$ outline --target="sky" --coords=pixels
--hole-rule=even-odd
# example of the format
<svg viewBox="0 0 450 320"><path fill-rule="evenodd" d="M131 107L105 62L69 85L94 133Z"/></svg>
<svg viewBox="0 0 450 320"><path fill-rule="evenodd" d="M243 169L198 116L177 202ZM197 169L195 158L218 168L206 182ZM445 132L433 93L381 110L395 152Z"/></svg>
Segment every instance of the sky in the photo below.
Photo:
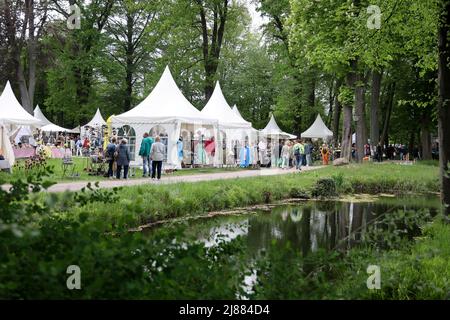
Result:
<svg viewBox="0 0 450 320"><path fill-rule="evenodd" d="M252 18L252 30L254 31L258 31L259 27L268 21L264 18L260 16L260 15L256 10L256 4L254 4L252 0L245 0L246 3L249 10L250 14Z"/></svg>

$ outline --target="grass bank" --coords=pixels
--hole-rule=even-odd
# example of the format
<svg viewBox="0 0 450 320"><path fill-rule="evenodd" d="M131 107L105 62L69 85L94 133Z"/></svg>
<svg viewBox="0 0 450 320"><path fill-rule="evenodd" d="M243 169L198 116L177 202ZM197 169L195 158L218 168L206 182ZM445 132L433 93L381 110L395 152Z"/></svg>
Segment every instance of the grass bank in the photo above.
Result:
<svg viewBox="0 0 450 320"><path fill-rule="evenodd" d="M320 179L329 178L336 181L337 191L341 194L364 193L374 194L381 193L394 193L398 194L416 192L439 192L438 168L426 165L405 166L396 164L367 164L365 165L352 165L344 167L329 167L319 170L302 173L279 176L244 178L229 180L192 183L181 183L170 185L146 185L122 188L118 194L120 198L119 203L99 205L95 203L90 204L77 211L88 212L94 221L98 219L109 223L108 229L113 230L119 227L135 227L139 225L178 217L203 215L209 212L267 203L273 203L277 201L290 198L309 197L314 189L316 182Z"/></svg>
<svg viewBox="0 0 450 320"><path fill-rule="evenodd" d="M62 159L46 159L47 166L52 169L52 173L50 174L49 179L54 182L65 182L84 181L89 182L109 180L106 177L95 175L90 175L86 169L91 161L87 158L77 157L73 157L74 166L69 166L65 174L63 173ZM207 174L225 172L231 172L247 170L250 169L236 168L215 168L205 167L203 168L194 168L192 169L188 168L170 173L171 176L186 176L200 174ZM12 175L4 172L0 172L0 180L6 183L11 182L17 179L26 179L30 172L30 169L25 170L25 160L18 160L17 164L13 169ZM142 178L143 171L141 167L131 169L132 174L134 175L129 178L134 179ZM36 168L31 170L32 171L36 171L39 169Z"/></svg>

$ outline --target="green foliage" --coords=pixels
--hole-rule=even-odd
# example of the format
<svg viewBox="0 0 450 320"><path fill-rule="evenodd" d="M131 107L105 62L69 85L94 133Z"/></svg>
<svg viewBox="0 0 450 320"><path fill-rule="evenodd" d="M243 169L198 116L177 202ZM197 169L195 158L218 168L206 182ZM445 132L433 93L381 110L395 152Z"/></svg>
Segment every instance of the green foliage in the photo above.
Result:
<svg viewBox="0 0 450 320"><path fill-rule="evenodd" d="M312 196L318 198L328 198L337 196L337 191L336 184L334 179L326 178L322 178L317 181L312 191Z"/></svg>

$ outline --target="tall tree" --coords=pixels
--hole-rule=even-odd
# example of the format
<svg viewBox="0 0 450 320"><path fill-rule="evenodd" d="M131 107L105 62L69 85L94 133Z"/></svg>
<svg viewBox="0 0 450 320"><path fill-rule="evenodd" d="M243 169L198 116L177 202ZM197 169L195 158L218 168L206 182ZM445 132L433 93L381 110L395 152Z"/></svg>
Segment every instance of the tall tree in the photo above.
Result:
<svg viewBox="0 0 450 320"><path fill-rule="evenodd" d="M229 0L194 0L197 4L197 9L199 13L200 20L199 22L201 31L202 43L203 63L205 74L205 82L204 89L206 102L210 98L214 90L214 82L219 64L219 60L223 42L226 24L227 24L229 7L231 3Z"/></svg>
<svg viewBox="0 0 450 320"><path fill-rule="evenodd" d="M4 0L0 7L2 20L5 27L7 41L9 49L8 51L9 55L5 60L12 63L16 72L16 79L19 85L22 104L25 109L32 114L34 107L34 97L36 85L38 42L42 35L48 18L48 1L42 0L38 1L32 0L16 1Z"/></svg>
<svg viewBox="0 0 450 320"><path fill-rule="evenodd" d="M123 111L127 111L132 107L133 87L138 80L142 71L144 64L148 67L151 62L149 58L156 55L156 45L158 41L163 35L158 24L159 20L163 14L161 11L161 1L155 0L145 2L133 0L121 0L116 2L111 14L108 20L106 28L108 35L112 38L109 53L116 63L118 63L123 71L124 78L123 99Z"/></svg>
<svg viewBox="0 0 450 320"><path fill-rule="evenodd" d="M450 0L440 0L441 9L438 34L439 38L439 100L438 104L439 122L440 159L441 181L441 191L444 213L449 222L450 216L450 67L449 63L450 59Z"/></svg>

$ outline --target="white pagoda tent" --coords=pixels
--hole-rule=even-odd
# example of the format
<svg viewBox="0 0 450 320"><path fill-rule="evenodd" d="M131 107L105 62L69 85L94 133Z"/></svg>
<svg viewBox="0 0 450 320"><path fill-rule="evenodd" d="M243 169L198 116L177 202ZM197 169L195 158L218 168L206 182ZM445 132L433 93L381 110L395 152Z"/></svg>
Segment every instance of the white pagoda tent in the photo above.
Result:
<svg viewBox="0 0 450 320"><path fill-rule="evenodd" d="M15 163L15 158L10 138L13 131L20 130L21 126L40 126L41 122L26 111L18 101L12 89L9 81L8 81L0 97L0 148L3 155L11 166Z"/></svg>
<svg viewBox="0 0 450 320"><path fill-rule="evenodd" d="M178 147L177 142L180 136L183 136L183 141L184 160L192 153L191 142L193 137L198 130L206 128L212 132L212 136L217 137L217 120L204 115L187 100L178 87L171 74L169 67L166 68L159 81L151 93L139 104L134 108L122 114L112 117L112 127L118 129L118 136L124 136L128 137L131 152L135 155L133 163L138 164L142 164L142 158L138 156L139 148L143 138L143 133L148 132L152 136L158 135L162 138L162 142L167 145L167 158L164 164L166 168L181 168L181 162L178 156ZM127 134L121 135L122 132Z"/></svg>
<svg viewBox="0 0 450 320"><path fill-rule="evenodd" d="M323 139L325 140L333 136L333 132L327 128L320 115L320 113L311 127L301 134L302 139L303 138Z"/></svg>
<svg viewBox="0 0 450 320"><path fill-rule="evenodd" d="M0 152L2 154L11 168L14 165L15 161L15 157L10 138L8 135L8 131L5 127L0 124Z"/></svg>
<svg viewBox="0 0 450 320"><path fill-rule="evenodd" d="M260 131L261 135L271 138L277 137L280 139L293 139L297 138L297 136L284 132L280 129L273 115L272 115L270 120L266 127Z"/></svg>
<svg viewBox="0 0 450 320"><path fill-rule="evenodd" d="M254 146L254 162L257 162L257 160L260 160L262 164L263 163L263 159L261 159L261 154L262 153L258 154L258 147L255 145L261 146L258 144L259 140L259 130L255 129L252 125L251 132L252 145ZM235 104L232 109L234 113L238 115L239 117L245 121L245 120L242 116L236 104Z"/></svg>
<svg viewBox="0 0 450 320"><path fill-rule="evenodd" d="M16 98L12 89L9 80L6 85L0 98L0 125L10 126L9 130L12 131L13 127L20 126L26 126L30 125L35 126L40 126L41 124L40 120L36 118L27 112L21 105Z"/></svg>
<svg viewBox="0 0 450 320"><path fill-rule="evenodd" d="M266 144L267 148L271 147L271 163L272 167L276 167L279 156L279 146L280 140L287 139L293 139L297 138L297 136L287 133L281 130L278 125L273 115L272 115L270 120L266 127L260 131L260 144L265 138L271 140L270 144Z"/></svg>
<svg viewBox="0 0 450 320"><path fill-rule="evenodd" d="M240 148L240 147L244 146L246 141L248 141L251 147L256 145L256 137L252 129L252 124L245 120L241 116L234 112L226 100L224 96L219 82L217 82L213 93L208 102L202 111L204 115L218 120L219 128L219 152L218 165L225 164L229 164L234 162L234 155L235 145ZM223 152L225 149L225 155Z"/></svg>
<svg viewBox="0 0 450 320"><path fill-rule="evenodd" d="M73 130L64 128L52 123L47 119L38 105L34 110L34 116L41 121L42 127L39 129L43 132L58 132L75 133L75 131Z"/></svg>
<svg viewBox="0 0 450 320"><path fill-rule="evenodd" d="M106 122L102 116L100 111L98 108L94 116L90 122L83 126L84 127L91 127L96 128L108 125L106 123Z"/></svg>
<svg viewBox="0 0 450 320"><path fill-rule="evenodd" d="M89 128L93 128L100 132L101 135L101 129L102 127L107 125L106 122L102 116L100 111L101 110L97 109L95 114L91 121L83 126L82 126L80 131L81 133L81 137L83 137L88 136L90 131Z"/></svg>

